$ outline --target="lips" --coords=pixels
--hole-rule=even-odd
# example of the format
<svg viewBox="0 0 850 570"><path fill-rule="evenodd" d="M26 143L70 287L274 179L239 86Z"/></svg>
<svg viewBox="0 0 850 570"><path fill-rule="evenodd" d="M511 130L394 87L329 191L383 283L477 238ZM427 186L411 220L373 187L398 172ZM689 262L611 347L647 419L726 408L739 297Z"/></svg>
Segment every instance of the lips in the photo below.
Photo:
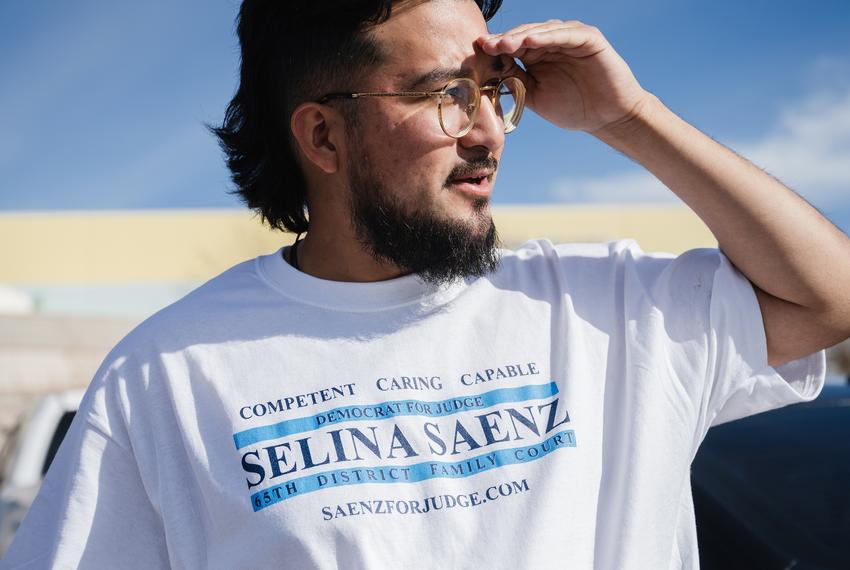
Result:
<svg viewBox="0 0 850 570"><path fill-rule="evenodd" d="M471 177L467 178L460 178L452 180L449 184L460 184L464 183L473 184L479 184L484 181L487 177Z"/></svg>
<svg viewBox="0 0 850 570"><path fill-rule="evenodd" d="M488 198L492 192L493 181L498 167L498 160L492 156L466 161L456 166L450 174L446 182L446 188L476 199Z"/></svg>
<svg viewBox="0 0 850 570"><path fill-rule="evenodd" d="M469 182L480 183L483 179L491 180L493 172L492 170L481 169L468 173L464 173L463 175L454 177L450 180L450 183Z"/></svg>
<svg viewBox="0 0 850 570"><path fill-rule="evenodd" d="M492 179L493 171L480 170L450 179L449 183L449 187L478 198L483 197L489 197L492 191Z"/></svg>

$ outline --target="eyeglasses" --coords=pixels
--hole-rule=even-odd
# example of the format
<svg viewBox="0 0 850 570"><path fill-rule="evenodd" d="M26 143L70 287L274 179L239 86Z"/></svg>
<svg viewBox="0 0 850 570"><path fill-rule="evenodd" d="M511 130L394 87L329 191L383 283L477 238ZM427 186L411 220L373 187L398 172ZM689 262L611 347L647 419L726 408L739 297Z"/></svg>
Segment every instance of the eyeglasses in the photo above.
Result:
<svg viewBox="0 0 850 570"><path fill-rule="evenodd" d="M445 134L453 138L460 138L466 135L473 127L480 108L480 103L482 92L489 97L497 115L503 123L505 133L509 133L516 129L523 112L526 92L524 84L518 77L508 77L501 80L498 84L481 87L470 78L455 78L439 91L427 92L375 92L353 93L329 93L317 101L322 104L333 99L358 99L364 97L430 97L437 98L437 111L440 124Z"/></svg>

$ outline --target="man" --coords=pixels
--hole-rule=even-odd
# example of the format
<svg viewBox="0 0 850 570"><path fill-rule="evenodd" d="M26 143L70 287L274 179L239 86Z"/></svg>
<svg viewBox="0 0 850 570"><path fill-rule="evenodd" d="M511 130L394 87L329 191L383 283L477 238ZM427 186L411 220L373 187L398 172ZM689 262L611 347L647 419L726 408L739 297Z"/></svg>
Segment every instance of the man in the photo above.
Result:
<svg viewBox="0 0 850 570"><path fill-rule="evenodd" d="M107 356L6 562L6 567L425 568L698 568L698 558L689 481L689 462L710 425L816 396L823 382L823 349L850 335L850 292L836 284L850 282L850 240L780 183L692 128L644 91L599 31L579 22L549 21L489 36L485 22L499 4L451 0L386 3L348 2L281 3L245 0L238 25L243 57L241 83L220 133L240 194L274 226L308 234L293 247L237 265L142 324ZM565 129L583 129L643 164L692 207L713 230L725 255L705 249L677 257L644 255L633 243L555 246L541 239L513 251L496 250L489 203L506 132L516 127L525 101L537 113Z"/></svg>

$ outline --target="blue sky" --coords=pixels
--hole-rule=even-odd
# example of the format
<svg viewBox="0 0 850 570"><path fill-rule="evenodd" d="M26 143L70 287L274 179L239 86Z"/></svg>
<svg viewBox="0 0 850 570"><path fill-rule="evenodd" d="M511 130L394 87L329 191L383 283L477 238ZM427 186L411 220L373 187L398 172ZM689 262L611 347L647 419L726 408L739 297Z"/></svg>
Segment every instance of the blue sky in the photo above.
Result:
<svg viewBox="0 0 850 570"><path fill-rule="evenodd" d="M86 0L72 2L0 1L0 210L229 207L240 205L228 194L229 182L218 148L203 123L219 121L236 84L238 50L232 29L237 0L123 2ZM490 27L499 32L521 23L552 18L579 19L599 27L632 68L641 83L692 124L751 159L801 193L848 232L850 225L850 3L845 0L721 1L706 2L659 0L507 1ZM529 112L508 142L494 199L496 204L664 202L676 199L636 165L584 133L560 131Z"/></svg>

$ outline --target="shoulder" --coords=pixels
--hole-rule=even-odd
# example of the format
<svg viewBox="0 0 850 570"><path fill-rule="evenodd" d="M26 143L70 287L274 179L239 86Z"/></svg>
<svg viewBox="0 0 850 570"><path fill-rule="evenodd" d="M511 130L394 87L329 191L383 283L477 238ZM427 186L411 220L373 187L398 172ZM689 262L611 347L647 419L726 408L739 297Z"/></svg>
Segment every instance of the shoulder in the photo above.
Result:
<svg viewBox="0 0 850 570"><path fill-rule="evenodd" d="M269 294L269 288L256 269L257 258L240 263L207 281L175 302L153 314L134 328L111 349L94 375L81 408L100 429L111 436L121 431L122 418L129 417L131 408L154 406L168 398L172 376L191 377L193 362L198 353L209 353L207 347L228 343L245 336L249 323L257 322L274 301Z"/></svg>
<svg viewBox="0 0 850 570"><path fill-rule="evenodd" d="M532 274L539 278L545 274L557 279L566 279L572 287L576 287L597 285L601 282L614 282L621 279L629 267L640 264L642 270L649 259L659 260L659 265L667 264L673 256L666 254L645 254L634 240L622 240L598 243L578 243L556 244L547 239L535 239L527 242L512 250L502 250L500 273L502 279L520 278L524 275Z"/></svg>
<svg viewBox="0 0 850 570"><path fill-rule="evenodd" d="M114 366L150 353L174 353L196 344L211 343L232 338L237 333L234 323L249 322L251 313L262 312L261 303L269 304L268 287L258 273L256 268L258 257L240 263L212 278L173 303L161 309L144 320L128 333L110 352L104 364Z"/></svg>
<svg viewBox="0 0 850 570"><path fill-rule="evenodd" d="M534 239L525 242L514 249L507 249L501 250L506 261L514 261L519 262L536 258L554 258L568 260L575 260L585 258L611 258L619 256L624 251L640 248L634 240L622 240L592 243L565 243L557 244L548 239Z"/></svg>
<svg viewBox="0 0 850 570"><path fill-rule="evenodd" d="M709 248L688 250L678 255L665 252L645 252L634 240L628 239L596 243L578 243L556 244L547 239L536 239L525 242L515 249L502 249L502 269L506 271L526 271L530 269L548 267L555 270L564 271L590 270L595 274L600 270L606 272L616 269L622 271L635 270L653 277L659 271L671 269L678 272L714 272L724 260L722 254L716 249Z"/></svg>
<svg viewBox="0 0 850 570"><path fill-rule="evenodd" d="M496 287L521 290L529 294L552 296L569 295L576 304L589 305L607 301L626 310L629 305L649 303L661 307L702 306L710 296L715 276L720 268L735 270L717 249L693 249L678 255L662 252L647 253L633 240L621 240L602 243L555 244L548 240L539 239L527 242L513 250L503 250L500 270L491 278Z"/></svg>

